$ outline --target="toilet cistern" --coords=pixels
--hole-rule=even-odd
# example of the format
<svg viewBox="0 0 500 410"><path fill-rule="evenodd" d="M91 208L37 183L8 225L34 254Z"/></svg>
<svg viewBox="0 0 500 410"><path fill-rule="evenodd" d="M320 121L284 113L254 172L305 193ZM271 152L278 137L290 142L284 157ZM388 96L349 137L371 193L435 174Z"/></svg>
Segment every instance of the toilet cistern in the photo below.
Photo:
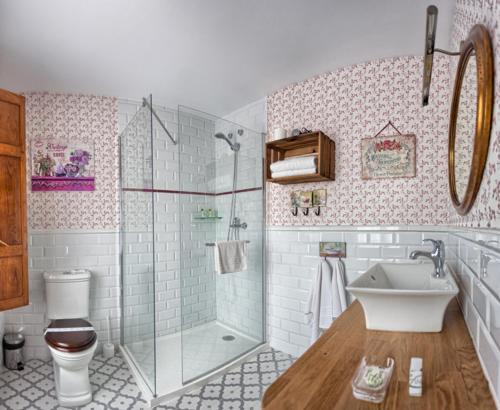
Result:
<svg viewBox="0 0 500 410"><path fill-rule="evenodd" d="M436 278L440 278L444 277L445 273L444 267L445 259L445 255L444 242L440 240L428 239L424 239L423 242L429 242L433 244L433 249L431 252L421 251L413 251L409 256L410 259L416 259L419 257L425 257L431 259L434 264L435 269L432 276Z"/></svg>

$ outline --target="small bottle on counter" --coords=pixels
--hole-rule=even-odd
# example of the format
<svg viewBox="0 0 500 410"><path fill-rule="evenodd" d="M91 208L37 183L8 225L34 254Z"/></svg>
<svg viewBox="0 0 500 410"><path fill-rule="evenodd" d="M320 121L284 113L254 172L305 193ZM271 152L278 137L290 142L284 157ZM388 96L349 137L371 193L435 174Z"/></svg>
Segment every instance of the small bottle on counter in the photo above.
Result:
<svg viewBox="0 0 500 410"><path fill-rule="evenodd" d="M423 359L418 357L412 357L410 362L409 381L409 395L418 397L422 396L422 373Z"/></svg>

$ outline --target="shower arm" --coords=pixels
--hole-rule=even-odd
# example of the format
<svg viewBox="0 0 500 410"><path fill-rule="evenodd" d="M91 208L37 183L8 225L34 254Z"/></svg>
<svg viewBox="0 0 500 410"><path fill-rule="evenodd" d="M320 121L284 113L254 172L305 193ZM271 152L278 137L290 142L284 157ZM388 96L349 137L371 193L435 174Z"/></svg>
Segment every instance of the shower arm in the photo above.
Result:
<svg viewBox="0 0 500 410"><path fill-rule="evenodd" d="M437 48L435 48L435 41L437 25L438 10L436 6L432 5L427 8L426 13L425 47L424 50L424 64L422 90L422 106L427 106L429 101L430 86L432 74L434 53L437 52L450 56L460 56L460 51L455 52Z"/></svg>
<svg viewBox="0 0 500 410"><path fill-rule="evenodd" d="M143 106L147 106L151 111L154 117L156 118L160 125L166 133L174 145L177 145L177 142L172 136L154 109L146 98L143 98Z"/></svg>

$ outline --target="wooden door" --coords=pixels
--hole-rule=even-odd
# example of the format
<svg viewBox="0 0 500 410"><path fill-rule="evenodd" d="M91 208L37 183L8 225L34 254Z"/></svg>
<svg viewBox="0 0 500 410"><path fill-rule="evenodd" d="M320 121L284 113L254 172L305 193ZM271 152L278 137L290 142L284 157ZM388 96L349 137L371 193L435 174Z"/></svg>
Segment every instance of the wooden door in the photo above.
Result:
<svg viewBox="0 0 500 410"><path fill-rule="evenodd" d="M0 89L0 311L28 305L27 233L26 173L25 132L25 106L24 97Z"/></svg>

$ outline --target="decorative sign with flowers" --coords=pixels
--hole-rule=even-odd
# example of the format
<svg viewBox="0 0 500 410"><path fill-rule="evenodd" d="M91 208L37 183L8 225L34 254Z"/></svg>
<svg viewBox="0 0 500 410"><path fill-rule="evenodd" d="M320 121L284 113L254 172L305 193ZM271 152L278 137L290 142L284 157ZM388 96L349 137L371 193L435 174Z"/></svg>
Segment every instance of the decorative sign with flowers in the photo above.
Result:
<svg viewBox="0 0 500 410"><path fill-rule="evenodd" d="M93 155L93 146L88 143L80 141L65 142L59 141L35 140L31 145L32 165L32 191L94 191L95 185Z"/></svg>
<svg viewBox="0 0 500 410"><path fill-rule="evenodd" d="M415 135L411 134L407 135L381 136L380 137L361 139L362 168L362 179L392 178L405 177L414 177L416 174L416 150Z"/></svg>

